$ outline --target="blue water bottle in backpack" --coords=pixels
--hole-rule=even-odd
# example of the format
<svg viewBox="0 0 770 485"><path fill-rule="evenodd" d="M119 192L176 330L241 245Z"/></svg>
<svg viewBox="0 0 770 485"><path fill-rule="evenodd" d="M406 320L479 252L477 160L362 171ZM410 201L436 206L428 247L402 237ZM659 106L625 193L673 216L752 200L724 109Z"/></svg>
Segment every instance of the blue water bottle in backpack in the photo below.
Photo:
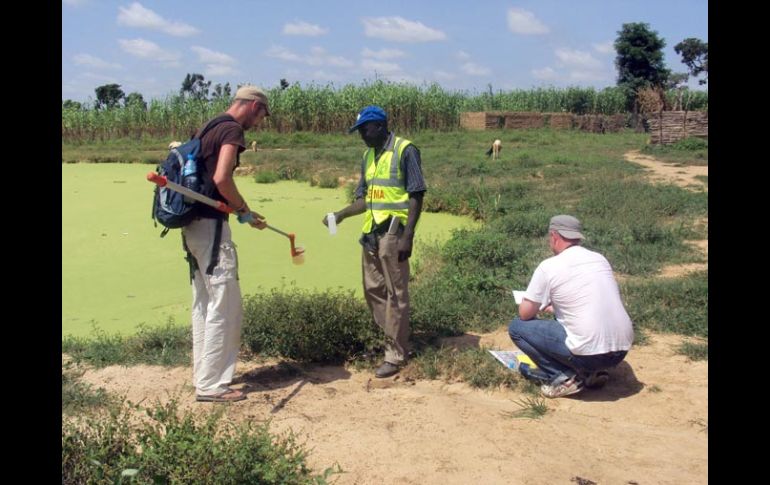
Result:
<svg viewBox="0 0 770 485"><path fill-rule="evenodd" d="M182 172L183 180L182 185L187 188L198 193L200 190L200 182L197 171L197 166L194 154L190 152L187 156L187 160L183 168L183 174ZM195 200L185 197L185 202L192 204Z"/></svg>

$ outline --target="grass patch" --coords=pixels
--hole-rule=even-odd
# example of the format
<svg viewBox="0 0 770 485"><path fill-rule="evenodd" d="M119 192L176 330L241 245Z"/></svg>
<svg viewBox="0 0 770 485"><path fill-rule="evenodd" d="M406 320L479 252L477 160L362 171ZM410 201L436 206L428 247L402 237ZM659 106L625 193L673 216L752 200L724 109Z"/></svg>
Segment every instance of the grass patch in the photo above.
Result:
<svg viewBox="0 0 770 485"><path fill-rule="evenodd" d="M668 279L658 279L637 283L631 282L621 285L621 291L630 317L635 325L655 331L702 337L708 338L708 271L694 272L682 278Z"/></svg>
<svg viewBox="0 0 770 485"><path fill-rule="evenodd" d="M199 418L191 411L180 412L177 402L173 400L166 404L144 408L129 404L114 408L110 413L84 416L76 422L68 420L62 424L62 483L120 483L128 476L135 483L178 483L223 484L257 483L264 484L324 484L331 475L342 472L338 466L329 468L321 475L313 474L306 464L307 452L292 435L274 436L268 432L269 423L256 425L249 421L238 424L222 420L223 407ZM137 415L145 415L138 420Z"/></svg>
<svg viewBox="0 0 770 485"><path fill-rule="evenodd" d="M540 397L527 397L513 402L521 407L521 409L505 414L512 418L521 418L538 419L543 417L547 413L549 409L544 398Z"/></svg>
<svg viewBox="0 0 770 485"><path fill-rule="evenodd" d="M708 165L708 140L692 137L683 139L669 145L647 145L640 151L662 161L672 163L678 163L684 165Z"/></svg>
<svg viewBox="0 0 770 485"><path fill-rule="evenodd" d="M84 371L75 369L72 364L69 362L62 365L62 414L73 415L83 413L95 409L105 408L114 403L113 398L102 388L94 389L92 385L80 381L79 378L83 376Z"/></svg>
<svg viewBox="0 0 770 485"><path fill-rule="evenodd" d="M502 366L486 349L472 348L461 350L445 347L438 348L432 347L425 347L409 363L404 374L415 378L440 379L448 382L461 381L477 388L495 388L499 387L516 388L523 379L516 373Z"/></svg>
<svg viewBox="0 0 770 485"><path fill-rule="evenodd" d="M136 335L124 336L117 334L109 334L94 325L91 337L65 336L62 341L62 352L69 354L76 363L85 362L98 368L113 365L133 365L140 364L169 366L190 365L192 342L191 330L187 327L175 325L171 320L166 325L157 327L140 326Z"/></svg>
<svg viewBox="0 0 770 485"><path fill-rule="evenodd" d="M677 353L687 356L690 361L708 361L708 342L683 342L677 349Z"/></svg>

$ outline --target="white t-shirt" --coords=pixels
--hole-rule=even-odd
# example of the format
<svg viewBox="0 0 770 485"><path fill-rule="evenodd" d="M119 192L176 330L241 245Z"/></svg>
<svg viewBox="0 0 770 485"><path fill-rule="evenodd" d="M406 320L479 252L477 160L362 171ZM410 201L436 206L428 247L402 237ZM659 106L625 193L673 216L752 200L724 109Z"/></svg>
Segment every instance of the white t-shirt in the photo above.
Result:
<svg viewBox="0 0 770 485"><path fill-rule="evenodd" d="M572 353L578 355L593 355L616 351L629 350L633 341L634 334L631 321L622 303L618 286L609 263L604 256L580 246L571 246L557 255L542 261L536 269L524 296L528 300L541 303L540 310L552 303L556 319L565 327L567 337L565 343Z"/></svg>

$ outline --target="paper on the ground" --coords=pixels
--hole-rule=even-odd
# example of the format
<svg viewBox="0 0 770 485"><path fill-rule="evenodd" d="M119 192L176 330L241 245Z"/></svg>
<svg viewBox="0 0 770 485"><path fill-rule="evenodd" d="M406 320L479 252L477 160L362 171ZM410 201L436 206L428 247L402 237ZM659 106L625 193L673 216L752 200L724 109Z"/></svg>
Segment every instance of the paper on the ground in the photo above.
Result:
<svg viewBox="0 0 770 485"><path fill-rule="evenodd" d="M489 350L490 353L504 365L508 368L514 370L518 370L520 363L527 363L530 368L537 368L536 364L521 350L506 351L500 350Z"/></svg>
<svg viewBox="0 0 770 485"><path fill-rule="evenodd" d="M513 290L512 289L512 294L516 303L516 304L520 305L522 303L524 295L525 295L525 291Z"/></svg>

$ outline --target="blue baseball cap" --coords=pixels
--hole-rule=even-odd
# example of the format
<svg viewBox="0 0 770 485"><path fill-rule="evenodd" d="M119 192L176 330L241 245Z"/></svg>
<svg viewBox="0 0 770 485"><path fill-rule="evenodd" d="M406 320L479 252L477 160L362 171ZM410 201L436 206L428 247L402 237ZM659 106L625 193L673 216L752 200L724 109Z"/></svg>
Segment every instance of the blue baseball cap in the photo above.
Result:
<svg viewBox="0 0 770 485"><path fill-rule="evenodd" d="M349 134L355 131L362 125L370 121L387 121L387 115L383 109L378 106L370 105L362 109L357 116L356 122L349 130Z"/></svg>

